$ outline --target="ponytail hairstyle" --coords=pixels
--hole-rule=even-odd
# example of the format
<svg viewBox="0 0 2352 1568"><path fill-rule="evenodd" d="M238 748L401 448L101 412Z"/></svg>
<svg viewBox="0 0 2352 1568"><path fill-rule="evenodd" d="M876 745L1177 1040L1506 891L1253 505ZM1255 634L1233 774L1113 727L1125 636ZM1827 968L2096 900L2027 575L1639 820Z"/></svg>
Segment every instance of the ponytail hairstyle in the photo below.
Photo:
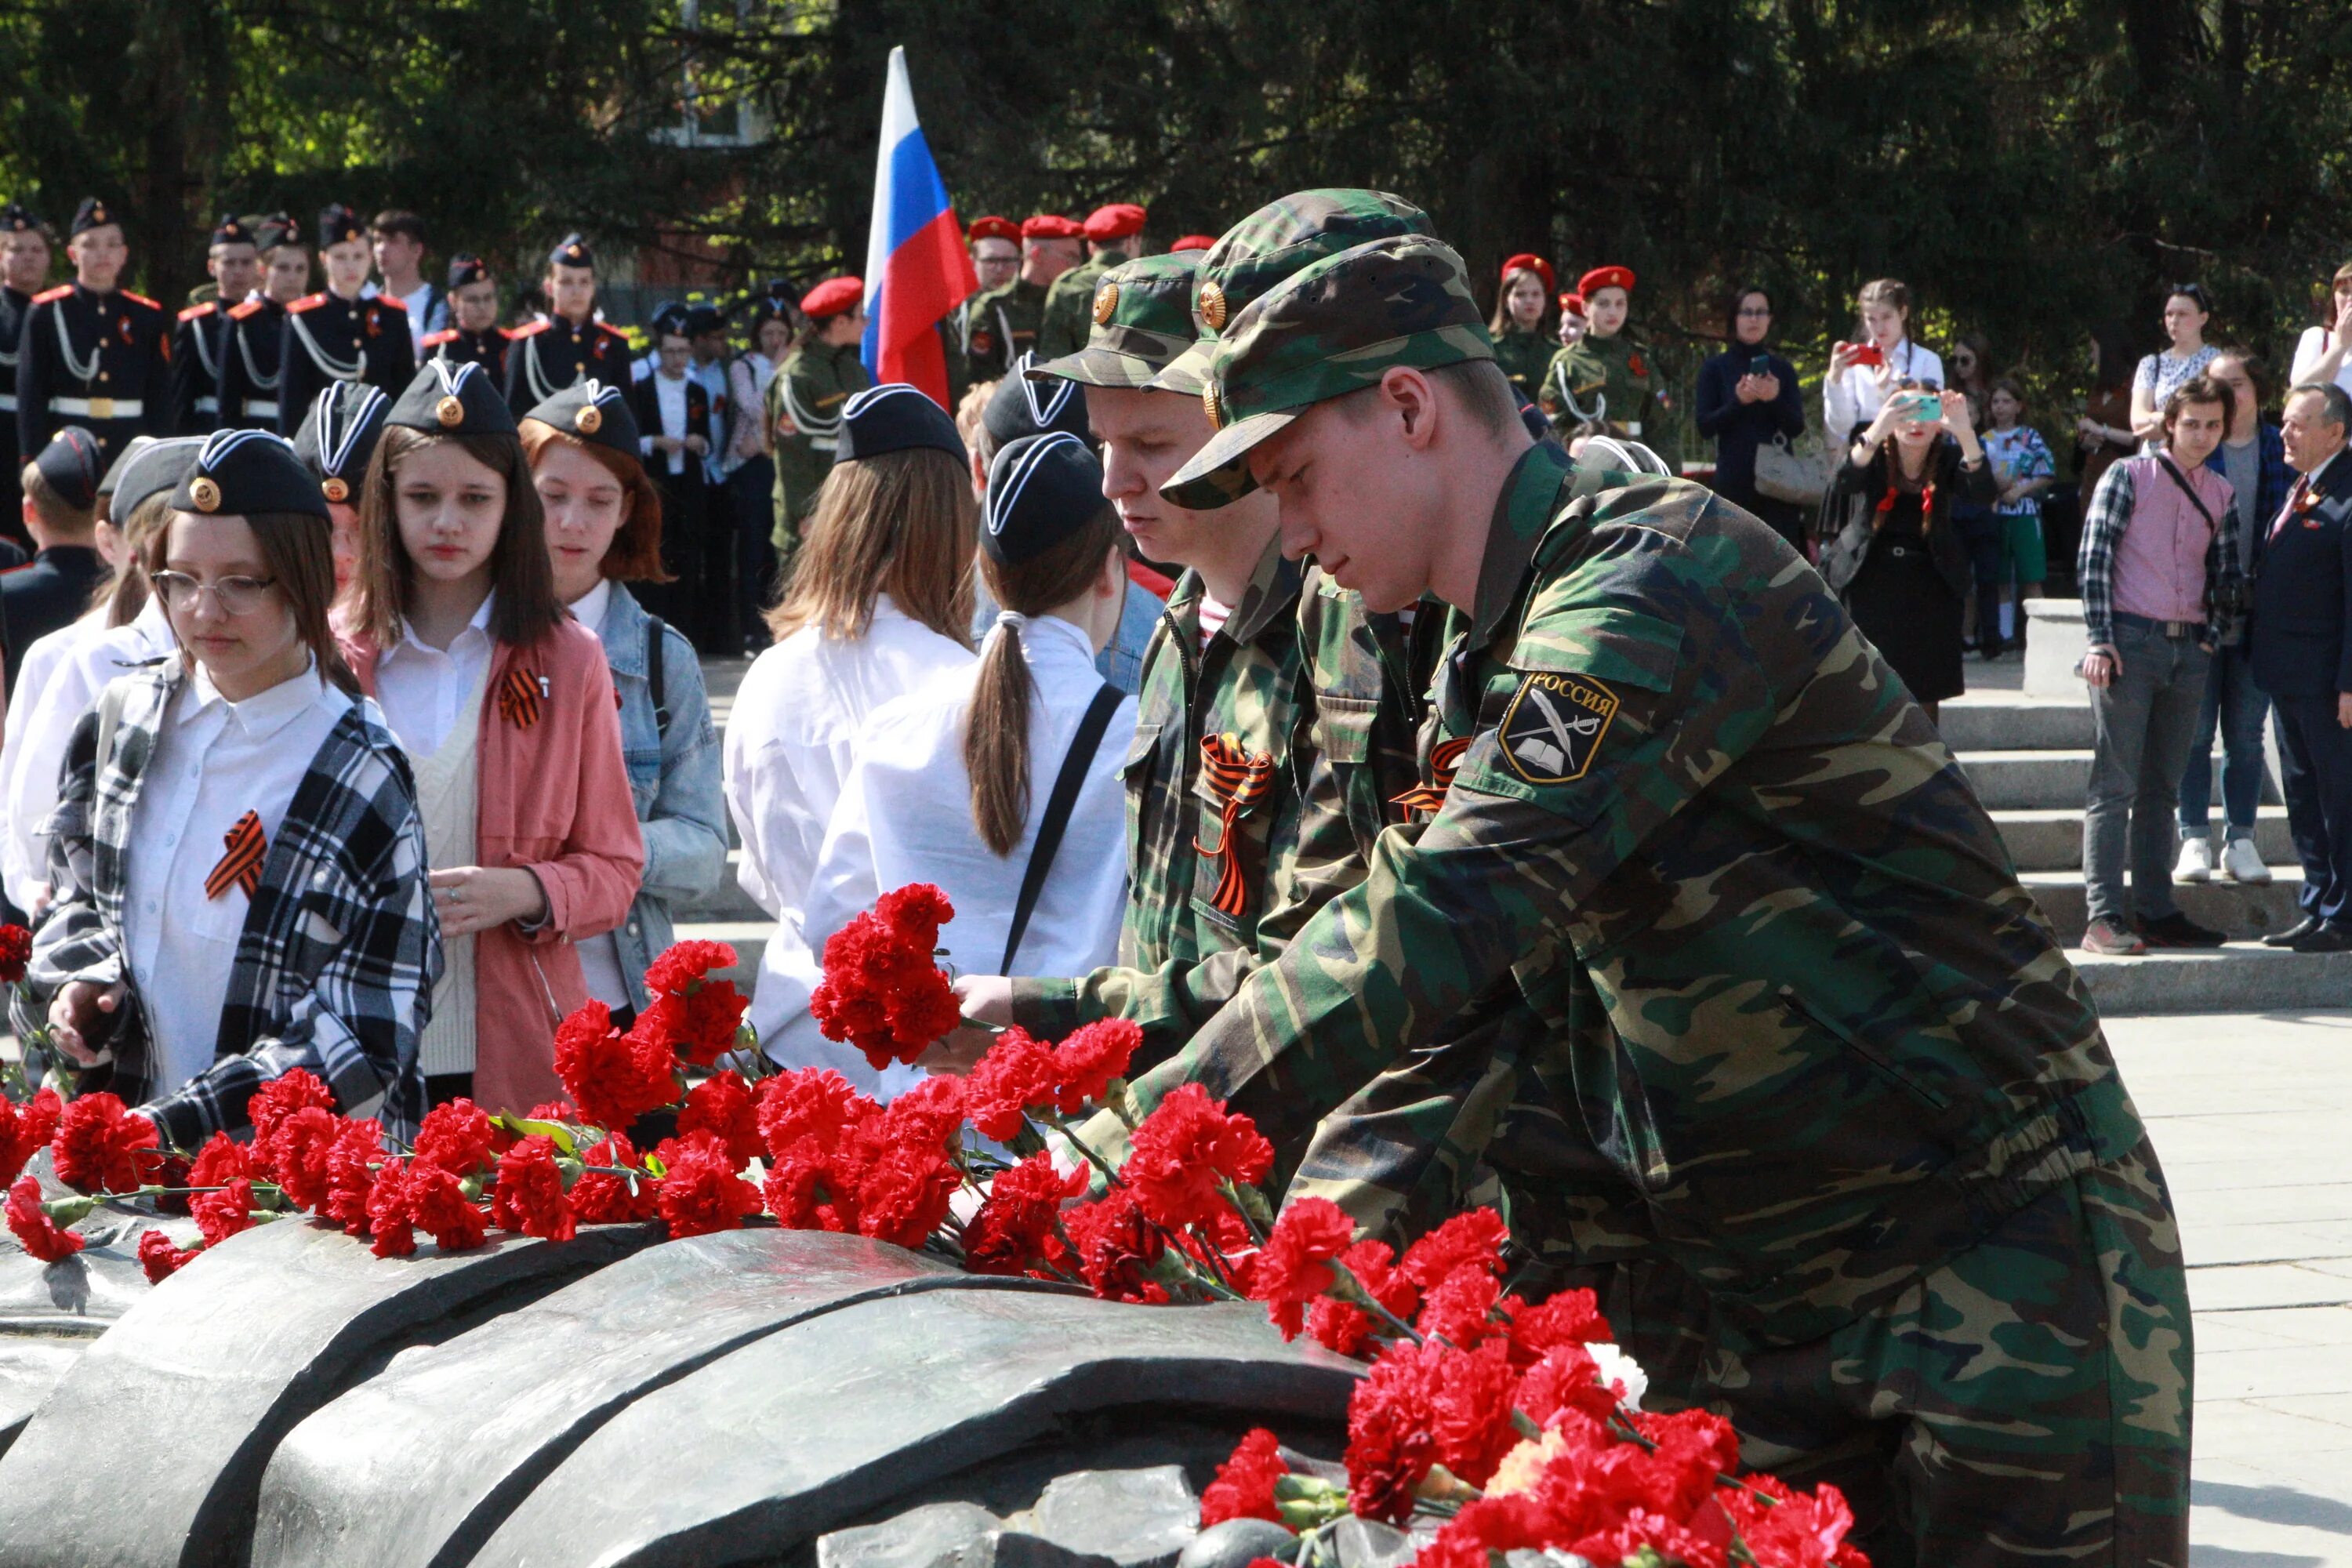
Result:
<svg viewBox="0 0 2352 1568"><path fill-rule="evenodd" d="M90 609L104 609L107 626L110 629L131 623L143 612L152 592L148 563L151 542L163 532L172 514L170 488L156 491L133 508L121 527L121 544L113 574L100 583L93 592Z"/></svg>
<svg viewBox="0 0 2352 1568"><path fill-rule="evenodd" d="M1101 576L1108 553L1122 550L1122 530L1115 509L1106 502L1087 523L1036 557L1016 564L1003 563L982 552L979 565L991 593L1005 611L982 648L962 734L962 755L971 784L972 816L983 843L999 858L1010 856L1024 838L1031 799L1032 760L1029 753L1031 677L1014 617L1033 617L1078 598Z"/></svg>
<svg viewBox="0 0 2352 1568"><path fill-rule="evenodd" d="M1913 341L1912 298L1906 284L1898 279L1883 278L1867 282L1857 295L1857 310L1874 304L1884 304L1896 310L1903 321L1903 338Z"/></svg>

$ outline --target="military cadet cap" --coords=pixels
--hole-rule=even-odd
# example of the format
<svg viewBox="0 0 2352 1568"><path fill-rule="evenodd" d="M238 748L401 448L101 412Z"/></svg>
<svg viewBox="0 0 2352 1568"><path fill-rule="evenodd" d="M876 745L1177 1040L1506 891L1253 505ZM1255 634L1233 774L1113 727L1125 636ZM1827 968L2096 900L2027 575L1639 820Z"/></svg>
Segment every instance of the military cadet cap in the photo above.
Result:
<svg viewBox="0 0 2352 1568"><path fill-rule="evenodd" d="M289 244L300 244L299 228L289 214L281 211L266 216L256 229L257 246L264 253Z"/></svg>
<svg viewBox="0 0 2352 1568"><path fill-rule="evenodd" d="M357 212L341 203L330 203L320 211L318 221L319 247L322 250L338 244L354 240L366 241L369 237L369 227Z"/></svg>
<svg viewBox="0 0 2352 1568"><path fill-rule="evenodd" d="M94 506L101 471L100 445L91 432L76 425L60 427L33 462L50 489L71 510L85 510Z"/></svg>
<svg viewBox="0 0 2352 1568"><path fill-rule="evenodd" d="M480 256L468 252L459 252L451 258L448 268L446 289L450 292L491 277L491 272L488 263Z"/></svg>
<svg viewBox="0 0 2352 1568"><path fill-rule="evenodd" d="M1017 242L1022 237L1022 227L1009 219L997 216L985 216L973 220L967 229L968 241L975 243L983 239L1000 239Z"/></svg>
<svg viewBox="0 0 2352 1568"><path fill-rule="evenodd" d="M999 563L1016 565L1038 557L1086 526L1108 505L1102 490L1103 469L1087 443L1063 431L1020 437L1001 449L992 462L982 514L982 548Z"/></svg>
<svg viewBox="0 0 2352 1568"><path fill-rule="evenodd" d="M14 233L43 230L44 226L39 219L20 202L11 201L0 207L0 233Z"/></svg>
<svg viewBox="0 0 2352 1568"><path fill-rule="evenodd" d="M1117 264L1099 278L1092 305L1092 324L1085 348L1029 370L1031 376L1057 377L1091 385L1146 388L1194 342L1192 300L1201 258L1196 252L1142 258ZM1160 389L1199 394L1200 383Z"/></svg>
<svg viewBox="0 0 2352 1568"><path fill-rule="evenodd" d="M682 303L673 300L666 300L658 304L650 314L647 323L648 331L656 340L662 335L672 333L684 334L687 331L688 310Z"/></svg>
<svg viewBox="0 0 2352 1568"><path fill-rule="evenodd" d="M1557 301L1560 310L1565 313L1583 316L1589 314L1589 306L1584 295L1579 292L1568 291L1559 295Z"/></svg>
<svg viewBox="0 0 2352 1568"><path fill-rule="evenodd" d="M387 420L393 401L380 389L364 382L337 382L323 389L312 402L292 442L297 456L318 479L327 500L348 503L357 492Z"/></svg>
<svg viewBox="0 0 2352 1568"><path fill-rule="evenodd" d="M723 321L720 312L713 307L704 303L684 307L681 319L684 331L689 338L721 330Z"/></svg>
<svg viewBox="0 0 2352 1568"><path fill-rule="evenodd" d="M285 438L271 432L240 428L221 430L204 439L173 493L172 505L179 511L205 515L250 516L262 513L307 513L326 521L330 515L321 486Z"/></svg>
<svg viewBox="0 0 2352 1568"><path fill-rule="evenodd" d="M550 252L548 260L550 266L560 265L590 268L595 266L593 252L584 237L576 231L564 237Z"/></svg>
<svg viewBox="0 0 2352 1568"><path fill-rule="evenodd" d="M1215 237L1203 234L1188 234L1176 239L1169 247L1171 253L1181 253L1209 250L1215 243Z"/></svg>
<svg viewBox="0 0 2352 1568"><path fill-rule="evenodd" d="M79 204L69 227L69 237L76 237L90 229L110 225L119 225L119 219L112 216L110 206L101 198L93 196L85 198Z"/></svg>
<svg viewBox="0 0 2352 1568"><path fill-rule="evenodd" d="M108 469L98 492L109 496L108 519L118 528L126 527L134 510L152 496L175 490L205 440L201 437L135 437Z"/></svg>
<svg viewBox="0 0 2352 1568"><path fill-rule="evenodd" d="M1108 243L1139 234L1147 222L1146 208L1131 203L1114 203L1100 206L1088 216L1083 226L1084 237L1091 243Z"/></svg>
<svg viewBox="0 0 2352 1568"><path fill-rule="evenodd" d="M1622 289L1630 294L1635 285L1635 275L1632 269L1622 266L1607 265L1590 269L1578 280L1577 292L1588 300L1593 293L1601 289L1613 287Z"/></svg>
<svg viewBox="0 0 2352 1568"><path fill-rule="evenodd" d="M982 424L1000 447L1014 439L1060 431L1090 441L1083 377L1044 376L1033 352L1024 352L997 385L982 409Z"/></svg>
<svg viewBox="0 0 2352 1568"><path fill-rule="evenodd" d="M1083 226L1066 216L1050 214L1040 214L1025 219L1020 227L1023 238L1077 238L1083 236Z"/></svg>
<svg viewBox="0 0 2352 1568"><path fill-rule="evenodd" d="M245 221L234 215L224 215L212 231L209 245L215 246L256 243L254 232Z"/></svg>
<svg viewBox="0 0 2352 1568"><path fill-rule="evenodd" d="M1372 385L1393 365L1428 370L1495 357L1492 343L1460 255L1432 236L1410 235L1373 240L1316 261L1265 295L1228 322L1220 335L1202 398L1217 434L1160 489L1165 500L1190 510L1213 510L1244 495L1256 485L1244 461L1251 449L1314 405Z"/></svg>
<svg viewBox="0 0 2352 1568"><path fill-rule="evenodd" d="M1549 293L1557 287L1554 270L1550 264L1534 253L1517 253L1507 258L1502 265L1499 278L1507 280L1513 273L1524 270L1534 272L1540 279L1546 293Z"/></svg>
<svg viewBox="0 0 2352 1568"><path fill-rule="evenodd" d="M808 291L800 300L800 309L804 315L814 320L840 314L860 304L865 297L865 283L856 276L838 276L822 281Z"/></svg>
<svg viewBox="0 0 2352 1568"><path fill-rule="evenodd" d="M592 377L582 380L534 405L524 417L590 444L605 447L642 464L640 433L625 388Z"/></svg>
<svg viewBox="0 0 2352 1568"><path fill-rule="evenodd" d="M1192 304L1196 343L1154 383L1162 389L1197 395L1203 385L1215 336L1234 317L1280 282L1318 259L1373 239L1401 235L1427 235L1433 232L1425 211L1389 193L1360 188L1318 188L1290 194L1261 207L1220 237L1202 260Z"/></svg>
<svg viewBox="0 0 2352 1568"><path fill-rule="evenodd" d="M895 451L930 447L948 453L966 464L970 456L948 413L916 387L901 383L890 383L861 390L844 405L835 456L836 462L869 458Z"/></svg>
<svg viewBox="0 0 2352 1568"><path fill-rule="evenodd" d="M462 436L514 436L518 426L508 404L479 363L427 360L387 413L384 423L439 435Z"/></svg>

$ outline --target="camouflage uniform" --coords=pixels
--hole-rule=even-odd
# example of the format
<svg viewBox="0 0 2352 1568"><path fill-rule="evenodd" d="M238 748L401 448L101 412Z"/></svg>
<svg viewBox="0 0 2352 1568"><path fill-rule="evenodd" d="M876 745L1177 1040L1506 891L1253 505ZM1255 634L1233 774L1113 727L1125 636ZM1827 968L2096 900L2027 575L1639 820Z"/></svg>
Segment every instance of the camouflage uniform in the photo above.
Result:
<svg viewBox="0 0 2352 1568"><path fill-rule="evenodd" d="M1047 291L1034 349L1041 361L1076 353L1087 345L1091 313L1097 287L1104 274L1131 259L1125 249L1114 245L1104 248L1055 279Z"/></svg>
<svg viewBox="0 0 2352 1568"><path fill-rule="evenodd" d="M1674 437L1658 395L1665 382L1644 346L1622 332L1607 339L1588 333L1574 344L1558 349L1546 368L1537 402L1563 437L1589 429L1596 419L1605 424L1605 433L1641 440L1672 466L1676 463Z"/></svg>
<svg viewBox="0 0 2352 1568"><path fill-rule="evenodd" d="M1654 1274L1635 1351L1654 1361L1657 1402L1706 1401L1739 1425L1752 1461L1850 1484L1877 1562L2184 1563L2191 1336L2177 1233L2162 1178L2081 982L2016 878L1998 833L1927 719L1811 570L1766 527L1697 487L1669 479L1579 494L1556 454L1529 448L1498 495L1473 605L1458 609L1422 742L1428 765L1453 755L1451 784L1425 826L1382 836L1365 880L1332 900L1183 1049L1135 1083L1143 1108L1196 1081L1281 1139L1296 1136L1510 982L1554 1028L1521 1049L1572 1143L1577 1128L1641 1195ZM1456 256L1412 237L1367 244L1312 266L1227 326L1211 371L1221 432L1162 491L1184 506L1247 489L1246 451L1298 409L1367 384L1392 363L1435 368L1491 354ZM1579 1240L1575 1203L1551 1204L1549 1173L1487 1141L1520 1239L1540 1254Z"/></svg>
<svg viewBox="0 0 2352 1568"><path fill-rule="evenodd" d="M824 479L832 467L842 409L850 395L872 384L856 343L836 346L810 342L793 350L772 380L765 398L765 416L772 432L789 416L795 433L775 437L774 484L775 524L772 538L778 553L779 580L782 580Z"/></svg>
<svg viewBox="0 0 2352 1568"><path fill-rule="evenodd" d="M1001 379L1014 361L1035 346L1049 289L1016 276L1011 282L967 300L957 319L957 333L963 353L969 385Z"/></svg>

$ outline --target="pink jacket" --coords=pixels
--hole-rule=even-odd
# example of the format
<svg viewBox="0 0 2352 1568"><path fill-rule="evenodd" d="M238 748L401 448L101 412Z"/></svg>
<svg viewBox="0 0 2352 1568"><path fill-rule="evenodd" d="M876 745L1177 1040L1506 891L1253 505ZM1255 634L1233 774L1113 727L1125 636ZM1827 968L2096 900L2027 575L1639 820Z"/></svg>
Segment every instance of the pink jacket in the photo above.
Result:
<svg viewBox="0 0 2352 1568"><path fill-rule="evenodd" d="M639 887L645 856L622 750L614 689L601 643L593 631L568 619L534 646L496 647L482 703L478 768L478 863L486 868L528 868L541 882L550 910L545 923L529 933L511 922L478 933L476 954L478 1053L473 1098L487 1110L520 1112L564 1095L551 1066L554 1029L589 998L574 942L611 931L625 920ZM499 700L516 668L546 686L535 721L520 724ZM344 652L365 691L374 695L377 651L365 640L350 640Z"/></svg>

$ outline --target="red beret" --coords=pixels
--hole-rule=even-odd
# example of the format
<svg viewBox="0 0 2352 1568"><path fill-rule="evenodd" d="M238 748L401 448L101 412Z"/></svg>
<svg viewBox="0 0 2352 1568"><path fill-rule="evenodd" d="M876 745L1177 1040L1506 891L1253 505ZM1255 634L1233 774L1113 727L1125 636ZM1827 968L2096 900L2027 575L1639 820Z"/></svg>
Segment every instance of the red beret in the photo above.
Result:
<svg viewBox="0 0 2352 1568"><path fill-rule="evenodd" d="M1196 250L1204 251L1213 247L1215 242L1214 237L1202 234L1193 234L1181 237L1169 247L1171 254Z"/></svg>
<svg viewBox="0 0 2352 1568"><path fill-rule="evenodd" d="M1141 232L1147 218L1146 209L1134 204L1116 203L1099 207L1087 218L1083 234L1090 242L1104 243L1134 236Z"/></svg>
<svg viewBox="0 0 2352 1568"><path fill-rule="evenodd" d="M1577 290L1588 298L1594 292L1604 288L1619 288L1631 292L1635 286L1635 275L1630 268L1613 265L1591 268L1580 279Z"/></svg>
<svg viewBox="0 0 2352 1568"><path fill-rule="evenodd" d="M1546 292L1549 292L1557 286L1553 268L1539 257L1530 253L1519 253L1510 257L1502 264L1501 278L1507 279L1512 273L1524 270L1535 272L1539 279Z"/></svg>
<svg viewBox="0 0 2352 1568"><path fill-rule="evenodd" d="M1587 302L1581 292L1562 292L1558 298L1559 306L1564 313L1581 316L1589 314Z"/></svg>
<svg viewBox="0 0 2352 1568"><path fill-rule="evenodd" d="M1003 216L987 216L973 220L967 231L968 240L975 242L984 239L998 239L1016 241L1022 237L1022 227Z"/></svg>
<svg viewBox="0 0 2352 1568"><path fill-rule="evenodd" d="M836 315L861 304L866 288L861 279L852 276L841 276L826 279L809 290L801 300L800 308L804 315L815 319Z"/></svg>
<svg viewBox="0 0 2352 1568"><path fill-rule="evenodd" d="M1073 220L1059 215L1045 214L1032 216L1022 223L1020 233L1024 238L1065 239L1080 237L1083 232L1081 226Z"/></svg>

